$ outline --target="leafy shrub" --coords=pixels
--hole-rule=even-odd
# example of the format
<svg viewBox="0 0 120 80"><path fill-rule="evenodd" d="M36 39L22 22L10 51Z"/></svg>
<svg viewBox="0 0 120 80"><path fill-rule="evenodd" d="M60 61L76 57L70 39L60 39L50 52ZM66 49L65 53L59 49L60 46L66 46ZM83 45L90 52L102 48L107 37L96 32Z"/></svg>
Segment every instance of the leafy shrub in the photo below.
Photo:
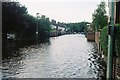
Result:
<svg viewBox="0 0 120 80"><path fill-rule="evenodd" d="M107 55L108 49L108 39L107 30L108 30L106 26L102 29L100 36L100 44L102 49L104 53L104 55Z"/></svg>
<svg viewBox="0 0 120 80"><path fill-rule="evenodd" d="M115 47L116 53L119 57L120 55L120 24L116 24L115 27L116 25L115 34Z"/></svg>
<svg viewBox="0 0 120 80"><path fill-rule="evenodd" d="M108 40L107 29L108 31L107 27L104 27L101 32L100 37L100 41L101 47L104 53L104 55L106 55L107 57L108 49ZM120 24L116 24L115 27L115 50L117 55L120 56Z"/></svg>

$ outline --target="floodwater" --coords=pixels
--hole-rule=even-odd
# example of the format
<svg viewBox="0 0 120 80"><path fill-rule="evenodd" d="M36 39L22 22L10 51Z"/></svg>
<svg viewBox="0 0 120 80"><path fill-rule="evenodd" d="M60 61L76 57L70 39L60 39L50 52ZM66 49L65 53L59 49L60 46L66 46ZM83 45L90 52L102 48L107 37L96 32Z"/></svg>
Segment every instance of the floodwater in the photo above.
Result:
<svg viewBox="0 0 120 80"><path fill-rule="evenodd" d="M38 45L33 45L28 47L20 48L13 53L11 57L10 54L8 57L3 59L2 64L2 78L100 78L104 76L104 66L102 65L103 61L100 56L100 54L98 54L96 44L93 42L88 42L84 35L80 34L71 34L69 35L65 35L57 37L54 37L50 38L50 42L42 43Z"/></svg>

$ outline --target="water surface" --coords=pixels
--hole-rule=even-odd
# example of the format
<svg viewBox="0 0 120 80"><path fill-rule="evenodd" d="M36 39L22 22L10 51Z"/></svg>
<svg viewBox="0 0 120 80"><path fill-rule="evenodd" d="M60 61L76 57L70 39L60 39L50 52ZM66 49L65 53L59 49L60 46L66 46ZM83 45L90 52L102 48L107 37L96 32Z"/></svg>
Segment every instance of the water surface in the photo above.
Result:
<svg viewBox="0 0 120 80"><path fill-rule="evenodd" d="M13 55L3 59L3 66L2 70L3 78L11 78L9 77L16 78L99 78L102 76L104 76L104 68L101 64L102 60L97 52L97 48L94 42L88 42L85 37L84 35L78 34L72 34L70 35L65 35L57 37L50 38L50 42L46 43L42 43L38 45L33 45L28 47L22 48L20 48L15 52L20 55L19 56L15 55Z"/></svg>

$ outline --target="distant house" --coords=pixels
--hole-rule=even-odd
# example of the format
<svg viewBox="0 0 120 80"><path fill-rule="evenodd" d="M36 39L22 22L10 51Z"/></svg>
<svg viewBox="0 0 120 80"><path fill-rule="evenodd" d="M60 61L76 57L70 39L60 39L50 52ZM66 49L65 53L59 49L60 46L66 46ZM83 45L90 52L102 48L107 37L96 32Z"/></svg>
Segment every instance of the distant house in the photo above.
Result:
<svg viewBox="0 0 120 80"><path fill-rule="evenodd" d="M66 26L62 23L58 22L57 24L55 20L52 20L51 25L50 25L52 30L61 31L62 31L62 32L66 30Z"/></svg>
<svg viewBox="0 0 120 80"><path fill-rule="evenodd" d="M87 32L92 32L92 28L90 23L88 24L87 25Z"/></svg>
<svg viewBox="0 0 120 80"><path fill-rule="evenodd" d="M52 30L56 30L56 25L51 24L50 26Z"/></svg>
<svg viewBox="0 0 120 80"><path fill-rule="evenodd" d="M58 26L58 31L64 32L65 31L65 27L61 26Z"/></svg>
<svg viewBox="0 0 120 80"><path fill-rule="evenodd" d="M65 31L66 28L62 26L54 25L52 24L50 25L52 30L55 31L63 31L61 32Z"/></svg>
<svg viewBox="0 0 120 80"><path fill-rule="evenodd" d="M52 20L51 22L51 26L50 24L52 31L51 29L50 36L55 36L62 35L66 33L66 26L62 23L58 22L57 24L55 20Z"/></svg>

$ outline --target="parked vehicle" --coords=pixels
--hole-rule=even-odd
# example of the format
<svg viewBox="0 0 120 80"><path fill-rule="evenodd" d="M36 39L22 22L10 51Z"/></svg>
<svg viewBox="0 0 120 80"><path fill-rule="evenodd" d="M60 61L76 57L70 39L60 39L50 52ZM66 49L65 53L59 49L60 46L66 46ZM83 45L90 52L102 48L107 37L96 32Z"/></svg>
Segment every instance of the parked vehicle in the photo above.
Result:
<svg viewBox="0 0 120 80"><path fill-rule="evenodd" d="M10 40L15 40L16 37L14 33L8 33L7 35L7 39Z"/></svg>

